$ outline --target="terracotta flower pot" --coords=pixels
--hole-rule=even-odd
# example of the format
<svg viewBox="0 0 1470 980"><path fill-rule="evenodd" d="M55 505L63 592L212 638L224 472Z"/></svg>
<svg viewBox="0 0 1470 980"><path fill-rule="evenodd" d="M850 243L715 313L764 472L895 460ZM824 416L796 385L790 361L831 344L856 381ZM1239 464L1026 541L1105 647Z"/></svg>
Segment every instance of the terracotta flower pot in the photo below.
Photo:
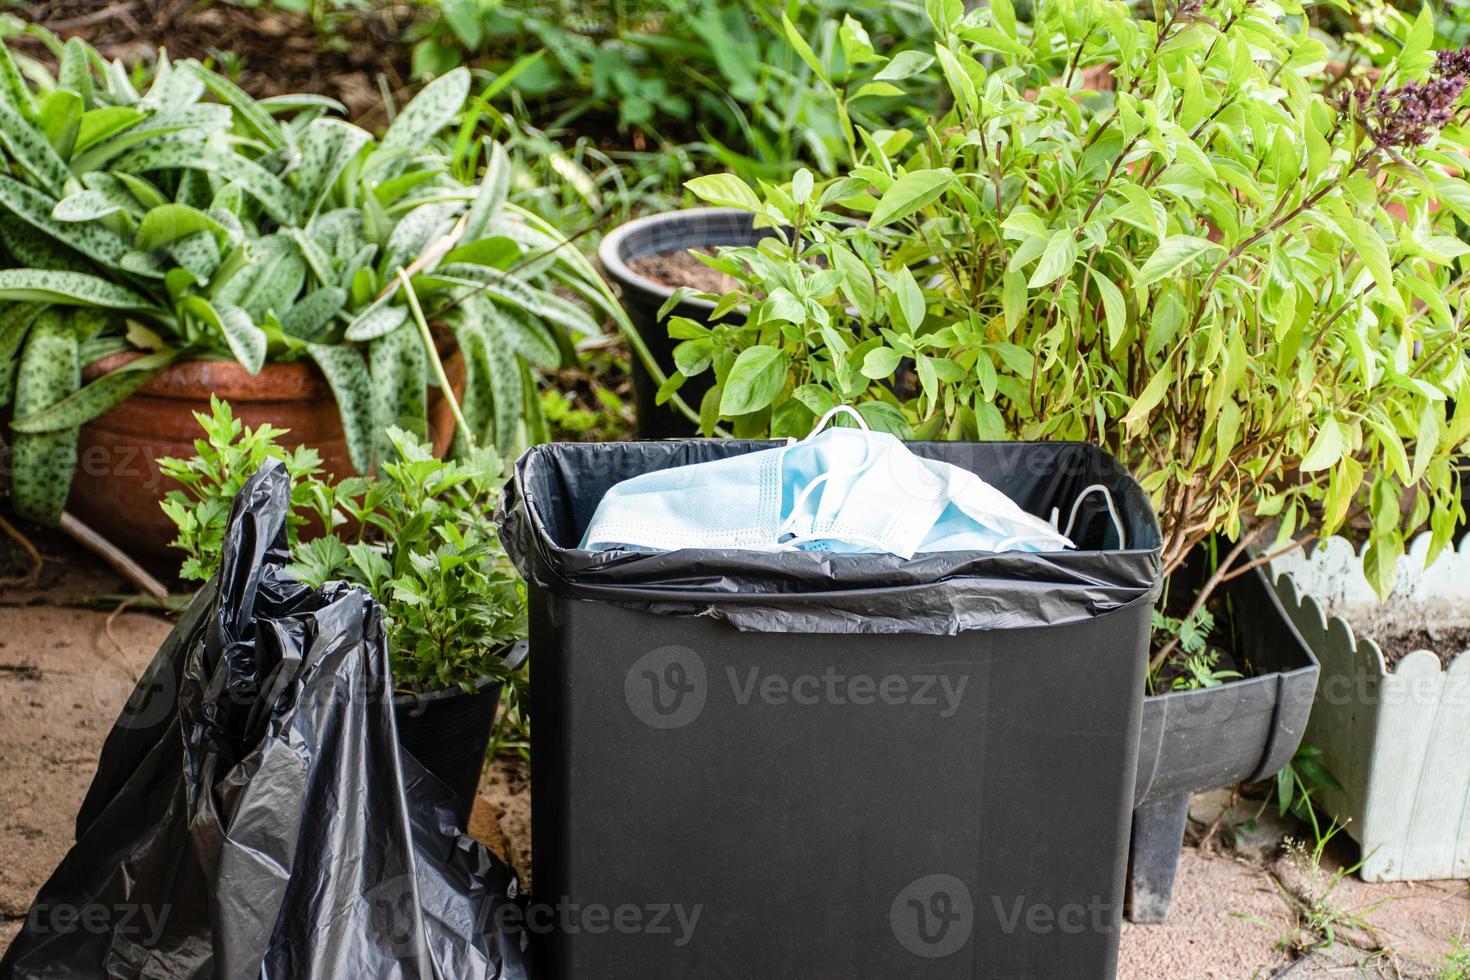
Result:
<svg viewBox="0 0 1470 980"><path fill-rule="evenodd" d="M203 435L193 413L208 413L211 393L229 402L237 418L251 428L264 423L290 430L282 444L314 447L322 457L324 473L342 477L353 472L337 405L327 381L312 362L271 363L253 377L235 361L211 360L178 363L165 368L124 402L80 428L77 468L67 509L135 558L168 573L176 572L180 554L169 546L177 531L159 506L166 493L179 485L163 475L157 461L161 457L190 457L195 454L194 441ZM429 388L430 434L436 453L445 453L455 431L451 408L437 387ZM87 382L141 355L128 351L102 358L83 369ZM463 391L465 375L462 357L455 351L445 359L446 372L457 395Z"/></svg>

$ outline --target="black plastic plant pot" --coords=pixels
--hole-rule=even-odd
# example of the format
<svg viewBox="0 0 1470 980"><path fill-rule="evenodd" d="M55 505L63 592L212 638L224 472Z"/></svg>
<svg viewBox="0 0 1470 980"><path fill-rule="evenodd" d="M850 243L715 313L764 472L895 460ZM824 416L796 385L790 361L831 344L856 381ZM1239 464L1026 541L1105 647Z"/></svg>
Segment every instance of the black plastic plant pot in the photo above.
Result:
<svg viewBox="0 0 1470 980"><path fill-rule="evenodd" d="M1319 673L1318 661L1286 613L1264 570L1258 568L1221 586L1230 616L1216 619L1216 633L1234 647L1234 665L1221 661L1219 669L1234 668L1248 676L1213 687L1164 693L1144 698L1129 870L1128 916L1135 923L1161 923L1167 918L1191 794L1271 777L1290 761L1301 741L1314 697ZM1198 564L1177 576L1175 587L1199 586Z"/></svg>
<svg viewBox="0 0 1470 980"><path fill-rule="evenodd" d="M648 278L629 268L638 259L704 247L753 245L776 233L771 229L754 229L752 214L734 208L696 208L646 216L621 225L606 236L599 247L599 260L606 275L618 286L624 308L665 376L674 373L673 349L679 343L669 337L666 318L659 318L659 311L676 289ZM638 436L642 438L657 439L695 435L698 426L670 405L655 404L659 386L636 353L631 359ZM708 323L715 303L697 298L686 298L668 314ZM713 381L708 373L686 381L678 393L696 411ZM723 317L722 323L740 323L738 315Z"/></svg>
<svg viewBox="0 0 1470 980"><path fill-rule="evenodd" d="M530 585L530 638L537 665L532 681L533 916L543 980L685 980L690 977L1107 978L1116 969L1147 637L1159 580L1157 524L1138 485L1101 451L1073 444L910 444L913 451L978 472L1032 513L1067 512L1089 483L1109 486L1123 515L1128 549L1120 548L1104 508L1083 507L1078 551L1048 554L949 552L902 561L891 555L693 550L660 553L590 552L576 548L598 502L612 484L638 473L772 447L771 441L697 440L535 447L522 458L503 502L502 538Z"/></svg>
<svg viewBox="0 0 1470 980"><path fill-rule="evenodd" d="M1462 530L1470 526L1470 457L1461 456L1455 462L1456 468L1459 472L1461 505L1462 510L1466 516L1461 522L1459 526Z"/></svg>
<svg viewBox="0 0 1470 980"><path fill-rule="evenodd" d="M478 789L502 694L502 682L487 676L479 680L473 693L454 688L423 694L399 694L394 697L393 704L400 745L453 791L458 802L462 824L469 818ZM523 662L530 647L524 640L511 647L505 657L506 666L513 671Z"/></svg>

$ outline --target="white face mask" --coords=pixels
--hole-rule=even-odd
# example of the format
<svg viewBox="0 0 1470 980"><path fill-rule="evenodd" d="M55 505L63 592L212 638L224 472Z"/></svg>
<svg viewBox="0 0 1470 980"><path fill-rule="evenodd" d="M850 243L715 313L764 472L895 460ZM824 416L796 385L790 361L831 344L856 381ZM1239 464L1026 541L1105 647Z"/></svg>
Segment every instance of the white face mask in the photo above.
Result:
<svg viewBox="0 0 1470 980"><path fill-rule="evenodd" d="M643 474L613 486L601 501L579 547L588 550L675 550L687 548L792 549L855 553L887 552L906 559L919 553L938 551L1049 551L1073 547L1071 541L1043 519L1030 515L979 476L950 464L918 457L893 435L870 431L856 411L844 405L825 416L807 439L787 446ZM854 415L862 429L822 429L838 411Z"/></svg>

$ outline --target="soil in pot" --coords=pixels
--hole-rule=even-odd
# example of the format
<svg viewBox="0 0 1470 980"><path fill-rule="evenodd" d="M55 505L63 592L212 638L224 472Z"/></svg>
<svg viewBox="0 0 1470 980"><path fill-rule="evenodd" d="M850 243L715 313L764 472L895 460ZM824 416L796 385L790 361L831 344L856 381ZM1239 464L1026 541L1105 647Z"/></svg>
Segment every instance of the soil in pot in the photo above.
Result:
<svg viewBox="0 0 1470 980"><path fill-rule="evenodd" d="M738 283L731 277L705 264L692 253L697 252L711 256L717 254L715 248L704 246L689 250L678 250L639 257L628 262L628 267L637 274L657 284L672 288L690 287L702 292L722 295L738 288Z"/></svg>
<svg viewBox="0 0 1470 980"><path fill-rule="evenodd" d="M1372 639L1382 652L1386 668L1391 672L1406 655L1419 650L1427 650L1435 653L1445 670L1462 651L1470 650L1470 611L1463 604L1448 600L1385 603L1375 607L1347 604L1340 609L1329 605L1326 611L1347 621L1357 636Z"/></svg>

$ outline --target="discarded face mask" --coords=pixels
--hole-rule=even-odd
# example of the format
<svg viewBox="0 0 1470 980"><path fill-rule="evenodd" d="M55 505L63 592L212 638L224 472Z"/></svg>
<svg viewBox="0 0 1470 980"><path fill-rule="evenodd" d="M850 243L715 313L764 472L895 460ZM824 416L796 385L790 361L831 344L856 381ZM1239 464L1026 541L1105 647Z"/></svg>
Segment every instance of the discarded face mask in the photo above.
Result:
<svg viewBox="0 0 1470 980"><path fill-rule="evenodd" d="M1074 546L1048 522L1025 512L997 488L958 466L917 456L893 435L869 430L859 413L843 405L825 415L806 440L767 450L647 473L614 485L601 500L579 547L586 550L676 550L685 548L775 550L795 549L850 553L886 552L907 559L919 553L941 551L1056 551ZM840 411L855 416L861 428L823 428Z"/></svg>

